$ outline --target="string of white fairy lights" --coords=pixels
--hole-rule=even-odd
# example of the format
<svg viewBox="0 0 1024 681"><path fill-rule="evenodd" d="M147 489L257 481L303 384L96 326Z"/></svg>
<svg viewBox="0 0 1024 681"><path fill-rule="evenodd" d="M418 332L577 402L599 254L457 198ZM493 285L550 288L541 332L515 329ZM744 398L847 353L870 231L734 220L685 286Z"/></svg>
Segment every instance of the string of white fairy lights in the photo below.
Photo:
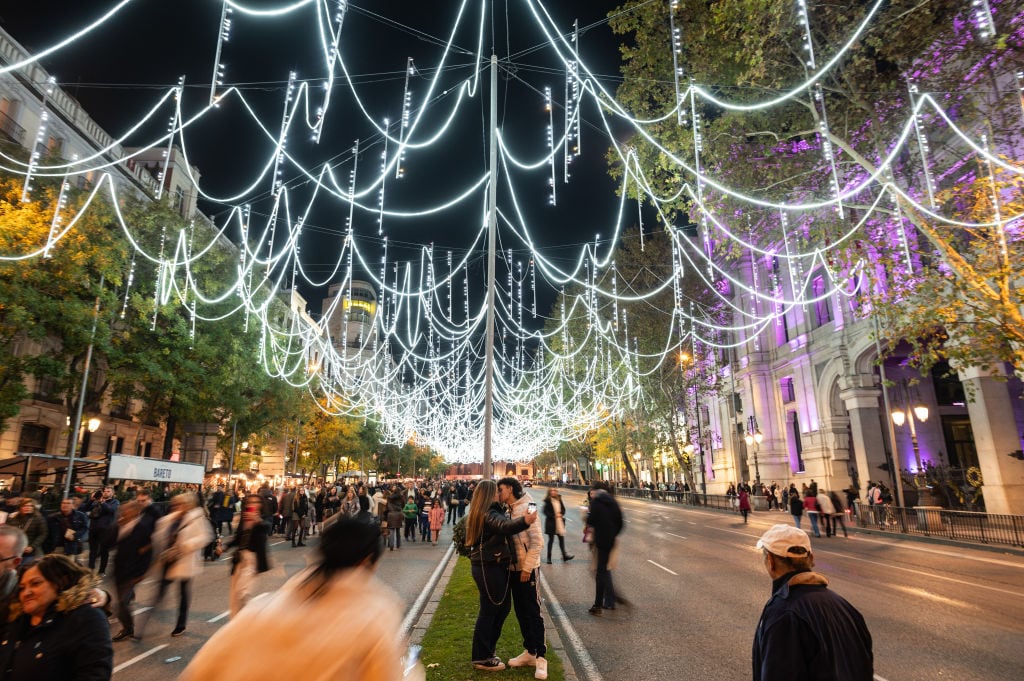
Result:
<svg viewBox="0 0 1024 681"><path fill-rule="evenodd" d="M258 361L268 374L309 391L331 415L376 417L387 442L426 442L452 460L478 460L482 429L483 295L472 296L471 272L484 237L487 172L413 210L389 207L387 178L404 179L406 162L448 138L478 94L488 2L462 0L434 68L419 70L407 59L397 119L376 115L349 68L343 35L346 14L354 8L344 0L304 0L261 8L224 0L208 101L186 116L184 80L161 94L139 120L102 150L61 163L43 164L35 148L28 162L0 153L0 170L24 177L25 200L31 199L31 177L60 177L63 189L71 176L104 172L72 215L59 197L47 241L28 253L0 254L0 259L19 262L47 256L104 191L134 252L127 290L140 262L156 266L155 311L175 301L187 311L192 325L241 313L261 331ZM582 54L578 25L563 35L540 0L525 0L534 25L565 72L562 131L556 133L552 87L543 88L544 148L499 136L503 203L501 213L508 273L496 301L499 370L495 374L496 417L493 448L496 458L523 458L632 411L644 400L643 374L697 343L705 347L734 347L755 339L794 308L853 294L863 275L862 264L843 274L828 266L828 253L845 245L868 221L886 215L882 197L892 197L931 220L957 227L1004 227L1022 216L996 213L992 221L974 223L942 216L934 201L929 129L940 129L989 166L1018 174L1022 171L958 126L934 97L909 84L909 113L883 158L842 187L820 82L868 32L884 0L873 3L846 42L819 67L810 38L812 16L804 0L796 0L809 54L807 78L781 94L753 103L731 103L684 79L676 2L668 0L676 98L660 117L634 118L591 70ZM820 155L828 169L830 197L771 202L734 186L701 166L700 108L706 104L737 112L769 110L809 94L819 119ZM558 166L569 183L571 164L579 154L584 110L598 116L598 126L624 168L620 202L600 230L609 236L581 246L568 267L538 247L532 235L544 227L527 220L518 178L542 172L549 177L548 202L555 204ZM245 21L267 20L310 10L324 60L323 91L315 96L308 81L290 73L276 133L240 90L226 83L225 57ZM194 226L162 235L156 253L146 249L119 209L119 190L110 173L114 165L152 149L181 149L184 170L201 198L228 207L223 223L209 233L197 233ZM191 175L190 132L210 118L238 113L255 126L266 156L229 195L214 196ZM672 276L643 292L622 283L612 255L628 220L626 187L633 186L653 205L660 226L671 234ZM479 200L480 223L468 246L439 258L433 244L422 244L418 261L388 261L388 228ZM348 183L339 182L337 161L307 168L293 151L303 138L321 145L339 82L373 133L341 156L350 166ZM780 224L824 209L843 213L843 205L860 196L869 198L857 219L826 245L758 239L749 218ZM343 207L347 214L343 244L324 276L315 276L300 255L300 240L309 215L325 201ZM297 314L283 327L271 302L287 290L339 281L343 291L324 316L342 315L342 338L332 338L326 324L308 324ZM205 290L191 269L235 230L242 234L236 279L217 290ZM671 287L674 295L658 350L641 352L627 313L629 305L658 299ZM625 123L634 134L630 145L647 144L677 169L681 179L677 188L653 187L634 147L620 144L612 129ZM479 14L471 75L453 84L445 82L452 56L466 53L454 40L474 10ZM729 313L725 323L685 306L680 282L695 276ZM123 0L89 25L39 53L0 68L0 75L21 69L101 28L132 1ZM672 118L691 128L696 156L688 160L662 145L651 130ZM897 184L891 169L913 142L926 170L924 190ZM378 307L370 324L351 320L351 284L358 277L377 291ZM711 240L729 240L752 258L752 282L715 258ZM168 130L120 160L110 160L140 129L171 106ZM663 211L685 196L698 213L700 244L690 241ZM557 316L542 330L536 320L537 279L562 294ZM718 214L707 192L750 207L741 222ZM379 165L359 167L359 156L379 147ZM808 294L811 277L826 273L829 287ZM743 294L736 302L716 290L722 281ZM364 235L358 228L361 216L371 217L376 229ZM413 96L412 77L426 78L426 90ZM359 330L357 352L348 351L351 329ZM269 211L257 214L252 204L270 200ZM235 300L227 312L210 309Z"/></svg>

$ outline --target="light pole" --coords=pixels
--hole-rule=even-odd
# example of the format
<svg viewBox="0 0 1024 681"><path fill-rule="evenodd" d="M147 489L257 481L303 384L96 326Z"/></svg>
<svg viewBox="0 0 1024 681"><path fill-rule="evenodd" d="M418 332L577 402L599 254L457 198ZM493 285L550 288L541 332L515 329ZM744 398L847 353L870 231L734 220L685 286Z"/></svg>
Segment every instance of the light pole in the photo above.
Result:
<svg viewBox="0 0 1024 681"><path fill-rule="evenodd" d="M922 481L924 474L917 436L915 421L926 422L929 416L929 410L927 406L919 402L912 408L908 408L905 386L901 386L901 398L903 409L894 408L891 413L891 417L895 426L901 427L906 423L909 427L916 466L916 475L918 495L918 506L922 505L921 493ZM902 488L902 481L897 470L897 479Z"/></svg>
<svg viewBox="0 0 1024 681"><path fill-rule="evenodd" d="M753 445L753 453L755 469L755 483L759 491L761 482L759 468L759 446L763 439L763 435L757 424L756 417L751 415L748 419L745 441L748 446Z"/></svg>

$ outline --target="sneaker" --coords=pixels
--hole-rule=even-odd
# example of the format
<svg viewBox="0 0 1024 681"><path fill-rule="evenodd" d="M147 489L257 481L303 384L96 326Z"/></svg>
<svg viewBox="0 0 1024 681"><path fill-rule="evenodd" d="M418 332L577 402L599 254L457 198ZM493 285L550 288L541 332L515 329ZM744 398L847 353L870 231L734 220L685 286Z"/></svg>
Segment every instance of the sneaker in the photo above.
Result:
<svg viewBox="0 0 1024 681"><path fill-rule="evenodd" d="M539 658L525 650L521 654L513 658L508 661L508 666L513 668L529 666L536 666Z"/></svg>
<svg viewBox="0 0 1024 681"><path fill-rule="evenodd" d="M180 637L186 633L186 627L177 627L172 631L171 636L174 637Z"/></svg>
<svg viewBox="0 0 1024 681"><path fill-rule="evenodd" d="M564 556L563 557L563 562L567 562L572 560L574 557L574 555L566 555Z"/></svg>
<svg viewBox="0 0 1024 681"><path fill-rule="evenodd" d="M503 671L507 666L497 657L493 657L488 659L479 661L474 661L473 664L474 669L486 671Z"/></svg>
<svg viewBox="0 0 1024 681"><path fill-rule="evenodd" d="M547 661L544 657L537 657L536 660L534 679L546 680L548 678Z"/></svg>

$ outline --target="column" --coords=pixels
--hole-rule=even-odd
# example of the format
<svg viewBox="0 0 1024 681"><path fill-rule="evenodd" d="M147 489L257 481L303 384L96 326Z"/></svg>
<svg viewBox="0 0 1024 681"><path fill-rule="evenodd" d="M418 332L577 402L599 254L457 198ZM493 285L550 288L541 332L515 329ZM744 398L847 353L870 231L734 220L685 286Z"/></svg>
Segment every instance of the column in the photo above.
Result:
<svg viewBox="0 0 1024 681"><path fill-rule="evenodd" d="M1016 421L1005 379L998 378L1003 374L1001 367L993 367L986 371L975 367L958 372L968 395L967 406L983 479L983 485L986 512L998 514L1024 514L1024 462L1007 455L1021 448L1021 440L1016 427Z"/></svg>
<svg viewBox="0 0 1024 681"><path fill-rule="evenodd" d="M890 475L880 468L886 461L886 450L885 435L882 429L879 404L880 390L875 384L876 377L871 374L860 374L840 379L840 397L844 402L849 414L854 456L858 476L859 492L863 493L869 480L883 480L889 485Z"/></svg>

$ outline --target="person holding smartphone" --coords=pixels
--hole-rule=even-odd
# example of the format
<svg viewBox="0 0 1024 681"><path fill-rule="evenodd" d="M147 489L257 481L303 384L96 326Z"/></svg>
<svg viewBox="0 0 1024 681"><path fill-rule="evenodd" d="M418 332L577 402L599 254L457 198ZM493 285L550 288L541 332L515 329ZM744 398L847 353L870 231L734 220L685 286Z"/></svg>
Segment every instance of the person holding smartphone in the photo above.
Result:
<svg viewBox="0 0 1024 681"><path fill-rule="evenodd" d="M544 539L540 523L535 522L510 538L516 552L510 567L512 573L510 590L516 615L524 638L524 652L508 661L508 667L535 667L535 679L547 679L547 668L544 623L540 610L540 600L538 590L539 570ZM537 505L529 494L525 492L519 480L513 477L506 477L498 480L499 500L510 508L512 520L526 516L536 517Z"/></svg>

